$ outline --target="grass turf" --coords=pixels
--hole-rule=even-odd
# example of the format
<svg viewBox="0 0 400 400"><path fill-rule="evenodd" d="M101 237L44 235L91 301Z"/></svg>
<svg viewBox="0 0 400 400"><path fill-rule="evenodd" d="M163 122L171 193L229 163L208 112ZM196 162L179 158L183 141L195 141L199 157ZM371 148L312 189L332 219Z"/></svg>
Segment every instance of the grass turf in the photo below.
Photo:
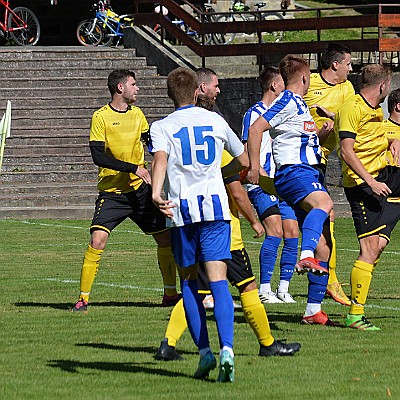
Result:
<svg viewBox="0 0 400 400"><path fill-rule="evenodd" d="M293 357L258 358L258 343L240 311L235 311L235 381L234 385L214 383L218 372L212 371L209 381L195 381L192 377L199 358L187 331L176 347L185 358L182 362L159 362L152 359L165 331L170 309L161 307L162 281L156 263L154 241L139 232L134 224L125 221L111 236L94 285L87 315L74 314L68 311L78 297L81 262L89 238L87 221L34 221L0 220L1 287L0 326L0 398L5 400L20 399L213 399L217 398L238 399L354 399L363 397L369 399L397 398L400 394L398 375L400 368L399 300L400 296L398 271L400 248L399 236L396 230L377 268L372 283L366 311L369 320L382 328L382 332L362 332L348 329L301 325L299 321L306 303L307 277L294 275L290 289L298 304L274 304L267 307L274 337L302 342L302 350ZM338 219L336 226L339 278L348 284L349 275L358 247L351 219ZM261 242L253 238L249 225L242 221L245 243L253 263L254 273L258 276L258 252ZM323 308L333 320L343 323L348 309L326 298ZM213 349L217 353L218 343L212 312L208 312L210 335ZM277 285L279 267L273 276L273 288ZM233 288L232 294L237 299L237 293Z"/></svg>

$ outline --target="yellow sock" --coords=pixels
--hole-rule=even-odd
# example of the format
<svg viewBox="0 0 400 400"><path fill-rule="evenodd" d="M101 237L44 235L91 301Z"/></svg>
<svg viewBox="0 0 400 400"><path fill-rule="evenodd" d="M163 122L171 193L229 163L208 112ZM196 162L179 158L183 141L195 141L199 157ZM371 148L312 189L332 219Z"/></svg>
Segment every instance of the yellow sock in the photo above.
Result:
<svg viewBox="0 0 400 400"><path fill-rule="evenodd" d="M328 284L331 284L338 281L338 278L336 274L336 241L334 235L334 223L332 220L330 223L330 232L331 236L332 246L331 254L329 260L329 273Z"/></svg>
<svg viewBox="0 0 400 400"><path fill-rule="evenodd" d="M242 305L244 315L246 320L253 330L260 344L264 346L269 346L273 344L274 340L270 328L269 323L265 309L259 298L257 289L248 292L240 293L240 298Z"/></svg>
<svg viewBox="0 0 400 400"><path fill-rule="evenodd" d="M81 272L80 285L80 292L81 290L80 299L88 301L93 282L95 278L98 271L101 255L104 250L93 249L89 244L84 256L84 260Z"/></svg>
<svg viewBox="0 0 400 400"><path fill-rule="evenodd" d="M164 288L164 294L168 296L172 296L177 295L176 284L176 265L172 254L171 247L157 247L157 254L159 267L162 275Z"/></svg>
<svg viewBox="0 0 400 400"><path fill-rule="evenodd" d="M176 347L176 344L186 329L187 325L183 303L183 299L180 299L178 303L174 307L171 313L170 317L166 331L165 336L168 340L168 345Z"/></svg>
<svg viewBox="0 0 400 400"><path fill-rule="evenodd" d="M372 272L375 266L360 260L356 260L356 261L351 272L351 298L352 302L350 310L350 314L358 314L356 315L364 314L364 305L365 305L369 289L372 278Z"/></svg>

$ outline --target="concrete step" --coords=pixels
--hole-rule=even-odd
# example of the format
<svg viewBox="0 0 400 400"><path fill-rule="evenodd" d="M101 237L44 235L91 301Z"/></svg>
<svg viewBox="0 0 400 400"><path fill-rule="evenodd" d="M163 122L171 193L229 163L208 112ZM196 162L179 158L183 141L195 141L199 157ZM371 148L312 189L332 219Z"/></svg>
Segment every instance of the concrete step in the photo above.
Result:
<svg viewBox="0 0 400 400"><path fill-rule="evenodd" d="M86 205L78 206L73 204L72 206L64 207L53 206L49 207L48 206L36 207L0 207L0 219L81 219L90 220L93 216L94 206Z"/></svg>
<svg viewBox="0 0 400 400"><path fill-rule="evenodd" d="M51 145L55 145L66 146L70 144L79 144L88 146L89 142L89 138L88 129L86 129L86 132L78 134L74 132L74 133L65 134L63 135L58 133L58 131L54 131L56 134L53 136L49 135L47 131L43 134L37 132L37 134L32 136L30 135L14 135L7 139L7 147L20 146L39 146L44 144ZM85 129L81 129L83 132Z"/></svg>
<svg viewBox="0 0 400 400"><path fill-rule="evenodd" d="M0 186L0 196L7 195L20 196L18 195L31 194L33 195L46 193L47 194L72 193L78 194L81 193L86 193L97 194L97 182L75 181L73 183L69 182L61 183L63 182L38 183L22 184L13 184L5 183Z"/></svg>
<svg viewBox="0 0 400 400"><path fill-rule="evenodd" d="M78 171L72 170L70 171L51 171L45 174L39 171L25 172L10 172L6 171L0 175L0 184L8 183L9 184L19 184L23 183L26 184L35 183L33 184L39 183L60 182L69 183L77 181L85 181L90 182L93 184L97 182L97 170L86 170Z"/></svg>
<svg viewBox="0 0 400 400"><path fill-rule="evenodd" d="M2 168L2 172L36 172L36 171L44 173L60 171L71 171L75 170L84 171L91 171L95 170L97 173L97 169L94 165L90 160L86 161L81 161L59 162L55 163L52 159L49 163L45 161L38 163L17 162L17 160L13 160L12 162L8 163L3 163Z"/></svg>
<svg viewBox="0 0 400 400"><path fill-rule="evenodd" d="M9 157L10 157L16 154L24 154L25 156L36 155L47 155L51 154L56 155L66 153L74 153L85 154L89 151L87 143L86 144L80 143L76 144L70 143L68 145L52 144L30 145L7 145L7 153L4 153Z"/></svg>
<svg viewBox="0 0 400 400"><path fill-rule="evenodd" d="M66 153L60 154L32 155L28 156L21 154L10 156L5 152L3 160L3 169L6 165L13 166L18 166L23 163L30 164L37 164L46 163L55 165L59 164L70 163L82 164L91 163L94 169L95 167L93 163L89 150L84 154L78 154L74 153L72 154Z"/></svg>

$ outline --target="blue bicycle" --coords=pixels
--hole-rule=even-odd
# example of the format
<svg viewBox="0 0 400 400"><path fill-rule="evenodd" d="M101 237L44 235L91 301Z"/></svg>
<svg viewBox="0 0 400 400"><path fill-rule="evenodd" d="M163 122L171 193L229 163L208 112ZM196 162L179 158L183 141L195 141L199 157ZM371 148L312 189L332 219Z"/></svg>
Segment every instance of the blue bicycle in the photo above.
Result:
<svg viewBox="0 0 400 400"><path fill-rule="evenodd" d="M117 38L117 47L123 37L123 29L124 27L133 25L133 18L129 15L119 15L112 10L109 0L102 0L104 1L99 1L92 6L91 10L95 12L95 18L81 21L78 25L76 33L79 43L85 46L96 46L100 45L105 46L111 46L114 42L115 38Z"/></svg>

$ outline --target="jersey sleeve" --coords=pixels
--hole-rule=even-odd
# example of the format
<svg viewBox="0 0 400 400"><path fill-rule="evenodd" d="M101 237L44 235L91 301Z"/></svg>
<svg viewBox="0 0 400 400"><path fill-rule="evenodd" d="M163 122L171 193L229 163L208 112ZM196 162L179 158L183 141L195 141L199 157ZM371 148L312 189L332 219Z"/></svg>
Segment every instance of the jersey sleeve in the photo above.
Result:
<svg viewBox="0 0 400 400"><path fill-rule="evenodd" d="M339 138L352 137L356 136L361 117L359 109L354 107L344 106L339 110L338 114L335 119L335 132Z"/></svg>
<svg viewBox="0 0 400 400"><path fill-rule="evenodd" d="M227 140L225 143L224 148L228 151L231 156L236 157L240 156L244 151L244 146L235 133L229 126L225 121L226 129Z"/></svg>
<svg viewBox="0 0 400 400"><path fill-rule="evenodd" d="M104 119L101 116L98 112L97 112L93 114L91 123L90 136L90 141L99 142L106 142L105 138L106 128Z"/></svg>
<svg viewBox="0 0 400 400"><path fill-rule="evenodd" d="M150 130L150 138L148 148L149 152L154 153L158 151L163 151L167 153L168 155L169 151L169 148L167 138L159 123L158 125L157 121L151 125Z"/></svg>
<svg viewBox="0 0 400 400"><path fill-rule="evenodd" d="M273 128L281 124L287 120L290 116L297 114L297 109L295 101L291 101L293 98L293 94L289 91L284 91L274 102L270 107L267 112L262 115L263 117L271 126Z"/></svg>
<svg viewBox="0 0 400 400"><path fill-rule="evenodd" d="M145 116L141 110L140 111L139 115L140 117L140 124L141 134L145 133L149 131L149 125Z"/></svg>

